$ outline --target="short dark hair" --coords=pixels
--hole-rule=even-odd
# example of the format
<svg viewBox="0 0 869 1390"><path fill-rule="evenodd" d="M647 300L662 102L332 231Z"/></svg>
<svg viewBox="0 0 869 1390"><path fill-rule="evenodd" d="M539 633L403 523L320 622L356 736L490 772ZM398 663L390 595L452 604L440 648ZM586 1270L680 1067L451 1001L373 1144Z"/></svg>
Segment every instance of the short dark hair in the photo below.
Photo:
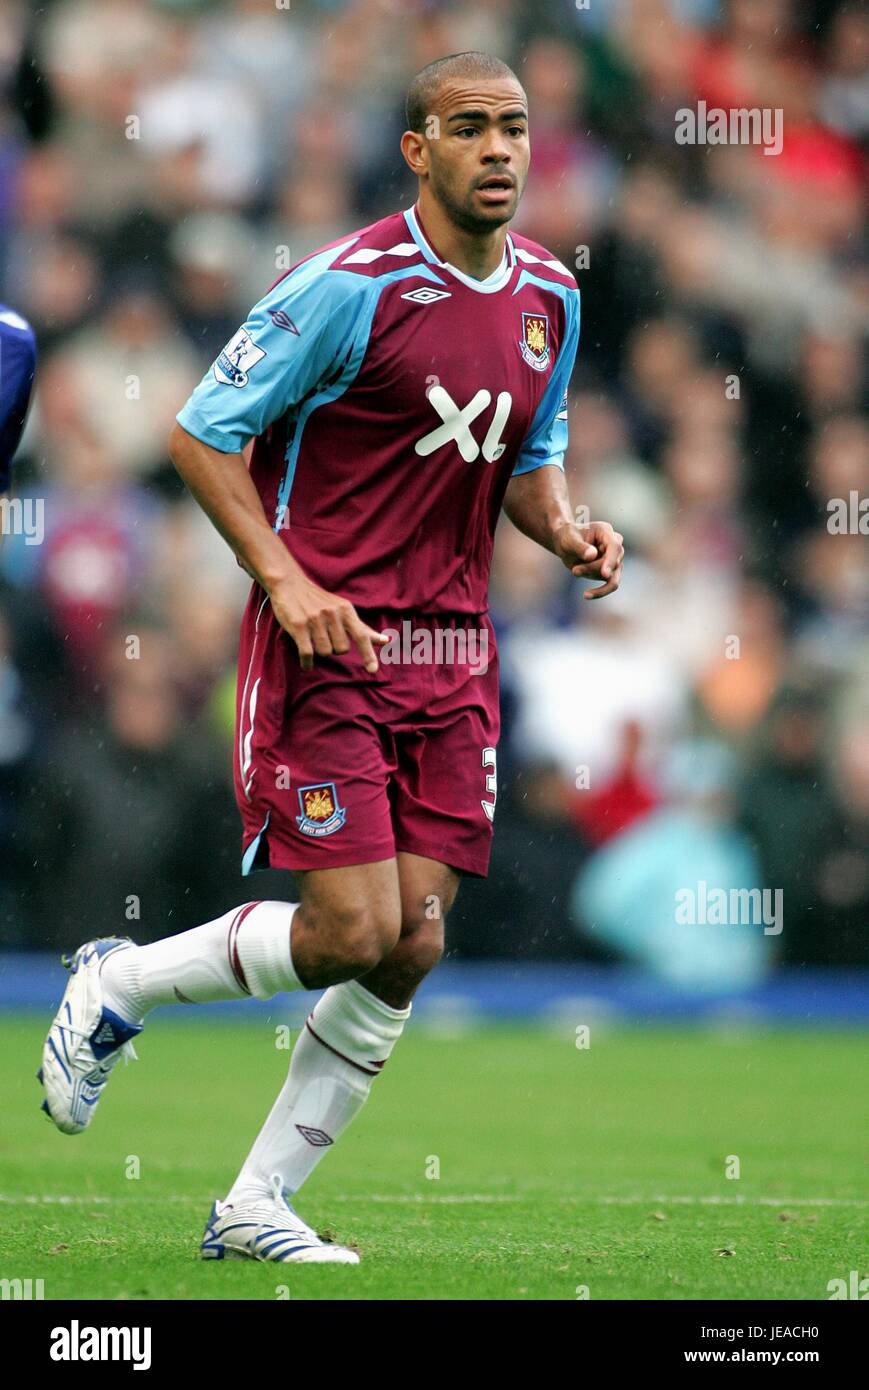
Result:
<svg viewBox="0 0 869 1390"><path fill-rule="evenodd" d="M406 117L408 128L417 133L423 133L427 117L431 114L438 87L443 81L452 77L477 77L487 79L510 78L518 82L518 78L509 65L492 55L476 51L469 51L444 57L430 63L413 77L408 87L406 99Z"/></svg>

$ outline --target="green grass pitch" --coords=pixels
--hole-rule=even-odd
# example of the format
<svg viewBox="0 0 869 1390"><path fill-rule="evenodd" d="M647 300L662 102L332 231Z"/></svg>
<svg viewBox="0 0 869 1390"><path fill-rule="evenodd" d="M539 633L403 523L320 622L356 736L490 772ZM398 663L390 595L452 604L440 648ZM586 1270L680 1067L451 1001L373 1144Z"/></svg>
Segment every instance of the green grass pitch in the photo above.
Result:
<svg viewBox="0 0 869 1390"><path fill-rule="evenodd" d="M666 1299L827 1299L830 1279L867 1274L869 1124L864 1103L869 1036L855 1031L710 1032L671 1028L592 1029L590 1048L579 1050L569 1024L561 1032L524 1026L482 1028L450 1037L411 1027L359 1118L315 1172L297 1206L317 1229L357 1243L363 1258L358 1268L280 1266L243 1261L202 1263L197 1248L212 1197L224 1195L285 1074L288 1054L275 1046L276 1015L269 1020L157 1016L141 1039L138 1064L118 1067L90 1132L62 1137L40 1113L36 1069L47 1018L5 1016L0 1021L5 1076L0 1161L0 1277L43 1279L46 1299L570 1299ZM729 1155L739 1159L739 1179L725 1176Z"/></svg>

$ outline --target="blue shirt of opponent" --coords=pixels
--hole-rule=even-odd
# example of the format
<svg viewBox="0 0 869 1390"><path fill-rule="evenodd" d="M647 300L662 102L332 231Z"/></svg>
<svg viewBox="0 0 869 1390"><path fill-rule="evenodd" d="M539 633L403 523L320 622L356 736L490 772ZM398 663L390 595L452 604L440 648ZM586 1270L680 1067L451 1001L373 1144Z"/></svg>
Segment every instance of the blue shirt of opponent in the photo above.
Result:
<svg viewBox="0 0 869 1390"><path fill-rule="evenodd" d="M35 373L37 352L34 331L26 320L5 305L0 304L0 495L9 487L12 458L18 446L28 410Z"/></svg>

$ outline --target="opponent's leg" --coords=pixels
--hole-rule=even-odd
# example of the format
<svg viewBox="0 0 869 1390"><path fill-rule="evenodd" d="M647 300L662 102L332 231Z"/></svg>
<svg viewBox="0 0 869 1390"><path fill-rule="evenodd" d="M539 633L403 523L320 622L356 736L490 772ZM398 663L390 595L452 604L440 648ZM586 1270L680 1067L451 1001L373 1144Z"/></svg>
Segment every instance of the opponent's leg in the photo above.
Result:
<svg viewBox="0 0 869 1390"><path fill-rule="evenodd" d="M388 894L401 913L401 937L391 952L369 972L354 981L333 985L316 1004L293 1050L288 1077L226 1201L238 1203L266 1193L278 1173L286 1192L295 1193L325 1153L360 1110L409 1017L412 994L442 953L444 920L458 887L458 876L446 866L420 856L399 853L391 883L387 876L366 875L365 887L369 893ZM302 891L303 904L315 920L319 912L334 912L345 891L358 892L363 883L353 881L351 869L305 874ZM352 876L341 881L332 876L337 874Z"/></svg>

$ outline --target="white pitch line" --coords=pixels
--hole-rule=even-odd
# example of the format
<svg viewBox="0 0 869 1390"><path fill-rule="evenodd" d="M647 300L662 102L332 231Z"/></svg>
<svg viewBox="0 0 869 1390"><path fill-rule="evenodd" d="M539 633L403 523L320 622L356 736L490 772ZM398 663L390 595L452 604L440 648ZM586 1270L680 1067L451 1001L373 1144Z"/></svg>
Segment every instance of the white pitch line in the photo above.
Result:
<svg viewBox="0 0 869 1390"><path fill-rule="evenodd" d="M575 1205L587 1204L624 1206L647 1205L766 1206L776 1208L796 1207L861 1208L869 1206L869 1199L816 1197L753 1197L734 1195L667 1196L658 1194L649 1196L568 1195L555 1199L557 1203ZM494 1205L547 1200L538 1193L520 1194L376 1194L333 1194L326 1199L327 1203L354 1203L462 1205L471 1204ZM16 1195L0 1194L0 1203L8 1205L79 1205L83 1206L150 1203L157 1204L203 1204L213 1199L209 1196L196 1197L173 1194L164 1196L80 1195L34 1194Z"/></svg>
<svg viewBox="0 0 869 1390"><path fill-rule="evenodd" d="M14 1196L0 1193L0 1204L15 1205L82 1205L86 1206L149 1202L154 1203L201 1203L212 1199L206 1198L186 1197L175 1194L160 1197L147 1195L139 1197L131 1196L99 1195L84 1196L80 1195L43 1194L39 1195L28 1194Z"/></svg>
<svg viewBox="0 0 869 1390"><path fill-rule="evenodd" d="M622 1205L651 1204L668 1205L755 1206L786 1207L794 1206L853 1207L869 1207L869 1199L851 1198L790 1198L767 1197L761 1196L750 1197L739 1195L716 1195L702 1196L603 1196L590 1199L604 1205Z"/></svg>
<svg viewBox="0 0 869 1390"><path fill-rule="evenodd" d="M701 1205L790 1207L788 1206L861 1207L869 1206L869 1199L851 1198L798 1198L752 1197L735 1195L667 1196L659 1195L613 1196L591 1194L587 1196L567 1195L554 1199L560 1203L579 1205L587 1204L628 1206L635 1205ZM350 1194L333 1194L328 1200L335 1202L368 1201L401 1204L492 1204L547 1200L537 1192L521 1195L499 1194L372 1194L362 1197Z"/></svg>

